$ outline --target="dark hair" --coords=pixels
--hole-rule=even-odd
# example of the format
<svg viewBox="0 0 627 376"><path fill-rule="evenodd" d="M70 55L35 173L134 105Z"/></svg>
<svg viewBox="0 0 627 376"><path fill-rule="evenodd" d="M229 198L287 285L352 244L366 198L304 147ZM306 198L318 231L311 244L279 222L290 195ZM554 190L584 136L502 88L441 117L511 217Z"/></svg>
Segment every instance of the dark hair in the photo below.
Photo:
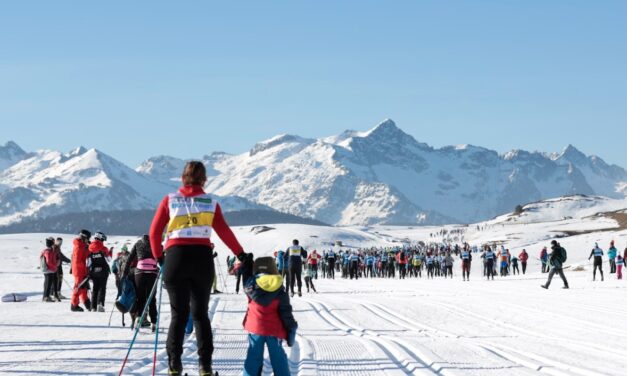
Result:
<svg viewBox="0 0 627 376"><path fill-rule="evenodd" d="M299 245L299 241L296 239L293 240L293 245Z"/></svg>
<svg viewBox="0 0 627 376"><path fill-rule="evenodd" d="M207 179L206 176L206 169L203 163L199 161L189 161L185 166L182 175L182 181L184 185L204 185Z"/></svg>

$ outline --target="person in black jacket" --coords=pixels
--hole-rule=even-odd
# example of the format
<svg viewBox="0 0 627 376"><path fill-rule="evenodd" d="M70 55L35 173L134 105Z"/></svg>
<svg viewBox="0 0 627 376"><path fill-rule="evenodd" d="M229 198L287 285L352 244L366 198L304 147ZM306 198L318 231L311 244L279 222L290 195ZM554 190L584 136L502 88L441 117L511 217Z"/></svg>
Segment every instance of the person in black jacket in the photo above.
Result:
<svg viewBox="0 0 627 376"><path fill-rule="evenodd" d="M299 240L294 239L291 247L286 250L286 254L289 258L288 264L289 272L290 296L293 297L294 295L294 286L296 282L298 289L298 295L302 297L302 260L307 258L307 251L303 247L299 245Z"/></svg>
<svg viewBox="0 0 627 376"><path fill-rule="evenodd" d="M547 290L555 273L559 274L564 284L563 288L568 290L569 285L567 280L563 272L563 262L566 258L566 251L555 239L551 243L552 252L549 258L549 264L551 267L548 278L546 284L540 286Z"/></svg>
<svg viewBox="0 0 627 376"><path fill-rule="evenodd" d="M148 302L151 291L157 280L158 272L157 260L153 256L148 235L143 235L134 245L130 253L127 265L129 269L128 273L131 272L130 265L136 265L133 270L136 289L136 293L135 316L139 317L148 303L150 322L146 319L141 326L146 327L150 326L153 332L156 330L157 316L156 299L154 297ZM136 323L134 321L131 326L133 329ZM130 274L124 274L126 271L123 272L124 277Z"/></svg>

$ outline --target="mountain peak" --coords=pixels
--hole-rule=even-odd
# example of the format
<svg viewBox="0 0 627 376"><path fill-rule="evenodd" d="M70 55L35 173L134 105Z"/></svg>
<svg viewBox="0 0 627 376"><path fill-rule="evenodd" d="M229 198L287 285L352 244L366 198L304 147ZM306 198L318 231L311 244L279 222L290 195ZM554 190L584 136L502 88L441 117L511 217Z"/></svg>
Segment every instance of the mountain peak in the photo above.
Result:
<svg viewBox="0 0 627 376"><path fill-rule="evenodd" d="M250 151L249 155L252 156L258 153L272 148L279 145L287 143L310 144L316 141L312 140L293 135L287 134L280 134L267 140L257 143Z"/></svg>
<svg viewBox="0 0 627 376"><path fill-rule="evenodd" d="M577 163L580 163L588 159L587 156L570 143L562 152L559 156L558 158L562 158L569 161Z"/></svg>
<svg viewBox="0 0 627 376"><path fill-rule="evenodd" d="M384 133L386 134L397 133L399 132L404 134L404 132L399 128L398 128L396 124L392 119L387 118L384 120L376 126L367 132L368 135L378 133Z"/></svg>

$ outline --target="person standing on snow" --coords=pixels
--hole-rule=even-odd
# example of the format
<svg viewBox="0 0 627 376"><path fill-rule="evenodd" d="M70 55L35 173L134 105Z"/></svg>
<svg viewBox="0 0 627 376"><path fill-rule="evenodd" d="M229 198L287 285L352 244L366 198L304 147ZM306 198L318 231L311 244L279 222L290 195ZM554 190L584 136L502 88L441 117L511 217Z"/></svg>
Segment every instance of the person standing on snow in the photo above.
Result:
<svg viewBox="0 0 627 376"><path fill-rule="evenodd" d="M299 241L296 239L294 239L291 246L285 251L288 256L289 279L290 289L290 296L293 297L294 295L294 287L296 283L298 290L298 296L302 296L302 269L303 259L307 259L307 252L303 247L299 245Z"/></svg>
<svg viewBox="0 0 627 376"><path fill-rule="evenodd" d="M525 275L527 265L528 255L528 254L524 248L519 255L518 257L521 263L522 269L522 274Z"/></svg>
<svg viewBox="0 0 627 376"><path fill-rule="evenodd" d="M97 232L94 236L94 240L89 246L89 256L87 260L87 265L89 269L89 276L93 283L92 296L91 303L92 301L91 311L105 312L104 306L106 293L106 286L110 272L109 261L110 263L111 252L104 244L107 238L105 234L101 232Z"/></svg>
<svg viewBox="0 0 627 376"><path fill-rule="evenodd" d="M542 266L542 273L545 273L549 271L548 256L548 252L546 247L543 247L542 251L541 251L539 259L540 259Z"/></svg>
<svg viewBox="0 0 627 376"><path fill-rule="evenodd" d="M624 261L623 257L619 254L617 257L616 263L617 273L617 279L621 280L622 278L622 270L624 265Z"/></svg>
<svg viewBox="0 0 627 376"><path fill-rule="evenodd" d="M614 245L614 241L612 240L610 244L610 246L608 250L608 255L610 270L610 274L612 274L616 272L616 257L618 252L615 246Z"/></svg>
<svg viewBox="0 0 627 376"><path fill-rule="evenodd" d="M147 303L149 308L148 313L151 321L145 320L142 324L146 327L151 326L152 331L156 331L157 315L156 300L154 297L148 302L151 291L157 280L158 272L157 260L154 258L150 244L150 240L148 235L143 235L133 246L129 255L127 265L136 265L134 268L134 275L128 271L124 271L122 275L128 275L134 280L136 288L136 310L140 315ZM137 324L133 322L132 327Z"/></svg>
<svg viewBox="0 0 627 376"><path fill-rule="evenodd" d="M255 260L252 266L247 266L243 272L245 277L244 284L244 290L248 298L248 306L243 322L244 329L248 332L248 348L243 371L243 376L257 376L263 373L265 347L267 347L273 374L277 376L290 376L288 358L281 344L282 340L286 340L288 347L294 346L298 325L293 315L289 297L283 287L283 281L277 270L274 260L270 257L260 257Z"/></svg>
<svg viewBox="0 0 627 376"><path fill-rule="evenodd" d="M563 264L567 258L567 254L565 249L554 239L551 243L552 252L549 259L549 263L551 267L546 284L540 286L547 290L555 273L559 274L564 284L563 289L569 289L569 285L567 280L563 272Z"/></svg>
<svg viewBox="0 0 627 376"><path fill-rule="evenodd" d="M317 250L313 250L313 252L308 256L307 260L308 268L313 274L314 279L317 279L318 269L318 263L321 258L319 254L318 255Z"/></svg>
<svg viewBox="0 0 627 376"><path fill-rule="evenodd" d="M601 281L604 281L604 277L602 267L602 261L603 251L598 245L598 243L595 243L595 247L592 250L588 259L589 260L593 257L594 257L593 266L593 281L595 281L596 277L596 270L598 269L600 273L601 277Z"/></svg>
<svg viewBox="0 0 627 376"><path fill-rule="evenodd" d="M57 271L59 260L53 249L54 243L54 238L50 237L45 239L45 245L46 247L42 252L40 256L40 261L41 269L44 274L44 287L42 301L47 302L61 301L58 295L57 286Z"/></svg>
<svg viewBox="0 0 627 376"><path fill-rule="evenodd" d="M58 297L61 299L68 299L61 294L61 290L63 281L63 272L62 263L71 263L71 260L64 255L61 250L61 247L63 243L63 238L57 237L53 246L53 250L57 256L58 260L59 260L57 270L57 287Z"/></svg>
<svg viewBox="0 0 627 376"><path fill-rule="evenodd" d="M494 279L494 264L496 257L496 256L490 247L488 246L486 251L484 255L485 256L486 268L487 272L486 276L488 281L491 277L493 281Z"/></svg>
<svg viewBox="0 0 627 376"><path fill-rule="evenodd" d="M472 259L472 255L469 249L466 245L461 252L460 255L461 260L462 258L462 269L463 281L469 281L469 277Z"/></svg>
<svg viewBox="0 0 627 376"><path fill-rule="evenodd" d="M327 252L325 259L328 265L327 268L327 278L329 278L334 279L335 275L336 259L336 254L333 249L332 249Z"/></svg>
<svg viewBox="0 0 627 376"><path fill-rule="evenodd" d="M215 268L210 238L213 229L245 266L252 263L252 254L245 253L242 247L224 219L220 205L204 192L203 187L207 181L204 163L197 161L190 161L185 165L181 178L183 186L176 192L170 194L164 198L157 209L152 222L149 235L153 256L163 267L163 278L168 294L172 313L166 346L168 357L169 375L181 376L183 368L181 359L185 334L185 328L190 312L190 299L197 341L200 376L212 376L212 358L214 350L211 323L207 314L209 305L211 285L215 276ZM166 235L165 246L165 257L162 242L164 231Z"/></svg>
<svg viewBox="0 0 627 376"><path fill-rule="evenodd" d="M88 248L91 235L90 231L82 229L79 234L79 237L73 240L73 252L71 262L71 267L70 274L73 274L75 282L71 299L71 311L78 312L85 311L78 305L80 300L88 311L91 310L91 302L88 297L87 291L89 288L87 264L87 259L89 256L89 252Z"/></svg>

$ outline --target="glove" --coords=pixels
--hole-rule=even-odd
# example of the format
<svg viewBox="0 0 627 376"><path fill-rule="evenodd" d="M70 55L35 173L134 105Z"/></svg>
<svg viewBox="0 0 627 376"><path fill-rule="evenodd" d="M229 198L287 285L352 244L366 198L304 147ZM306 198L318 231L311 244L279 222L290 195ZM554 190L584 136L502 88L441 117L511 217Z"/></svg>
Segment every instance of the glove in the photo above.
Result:
<svg viewBox="0 0 627 376"><path fill-rule="evenodd" d="M288 334L287 343L288 347L292 347L294 345L296 336L297 327L292 328Z"/></svg>
<svg viewBox="0 0 627 376"><path fill-rule="evenodd" d="M251 253L241 252L237 257L241 263L240 270L241 275L244 282L248 280L253 274L253 254Z"/></svg>
<svg viewBox="0 0 627 376"><path fill-rule="evenodd" d="M218 253L216 252L213 253L213 258L216 258L218 255Z"/></svg>

